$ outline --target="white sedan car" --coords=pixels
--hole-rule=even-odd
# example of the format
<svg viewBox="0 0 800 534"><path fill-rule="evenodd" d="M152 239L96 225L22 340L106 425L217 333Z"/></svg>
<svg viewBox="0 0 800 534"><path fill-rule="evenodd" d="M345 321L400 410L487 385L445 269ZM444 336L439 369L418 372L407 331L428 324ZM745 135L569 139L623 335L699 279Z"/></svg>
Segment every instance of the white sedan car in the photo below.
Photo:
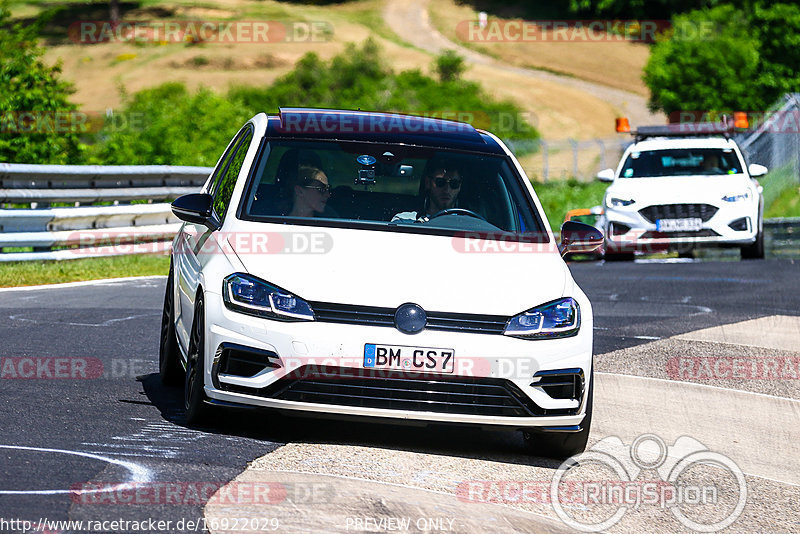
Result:
<svg viewBox="0 0 800 534"><path fill-rule="evenodd" d="M534 451L563 458L585 449L592 412L592 314L590 302L572 278L561 255L596 252L602 245L602 233L584 224L566 222L559 247L529 181L510 151L494 136L465 124L410 116L326 110L282 109L278 116L256 115L231 141L201 192L176 199L172 210L185 222L174 241L161 330L160 369L165 384L184 383L186 418L193 424L224 407L244 406L337 417L371 417L398 422L451 423L523 431Z"/></svg>
<svg viewBox="0 0 800 534"><path fill-rule="evenodd" d="M607 188L603 204L604 215L598 225L606 232L606 259L632 259L634 252L662 252L674 249L686 255L698 247L739 247L743 258L764 258L762 189L755 178L767 173L766 167L756 164L746 165L744 157L734 140L721 135L676 135L674 127L640 127L637 140L626 149L616 170L607 169L598 173L598 179L613 183Z"/></svg>

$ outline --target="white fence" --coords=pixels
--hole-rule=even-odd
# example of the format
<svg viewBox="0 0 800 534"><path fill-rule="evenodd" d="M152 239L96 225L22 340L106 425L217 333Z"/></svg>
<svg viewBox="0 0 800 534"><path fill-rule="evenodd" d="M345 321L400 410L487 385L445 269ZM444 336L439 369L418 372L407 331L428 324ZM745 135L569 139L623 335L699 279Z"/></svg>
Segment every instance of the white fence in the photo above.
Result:
<svg viewBox="0 0 800 534"><path fill-rule="evenodd" d="M149 251L166 250L179 225L167 202L153 203L173 199L181 195L198 191L213 169L205 167L149 166L76 166L30 165L1 163L0 169L0 261L47 260L111 255L140 252L145 242ZM69 203L70 207L49 207L53 203ZM87 205L98 203L111 205Z"/></svg>

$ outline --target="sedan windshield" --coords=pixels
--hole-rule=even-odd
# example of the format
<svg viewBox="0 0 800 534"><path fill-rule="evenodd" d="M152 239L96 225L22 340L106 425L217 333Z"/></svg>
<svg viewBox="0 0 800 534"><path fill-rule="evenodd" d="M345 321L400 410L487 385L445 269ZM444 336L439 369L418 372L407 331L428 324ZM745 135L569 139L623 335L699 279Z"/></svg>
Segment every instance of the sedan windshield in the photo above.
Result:
<svg viewBox="0 0 800 534"><path fill-rule="evenodd" d="M631 152L626 161L620 174L620 178L702 175L716 175L739 174L742 170L736 153L731 149L716 149L692 148L690 149L671 149Z"/></svg>
<svg viewBox="0 0 800 534"><path fill-rule="evenodd" d="M363 227L396 231L446 233L458 231L523 234L530 236L544 236L543 225L521 180L505 157L448 151L434 148L354 142L318 142L287 140L276 140L264 144L242 205L242 217L248 220L302 224Z"/></svg>

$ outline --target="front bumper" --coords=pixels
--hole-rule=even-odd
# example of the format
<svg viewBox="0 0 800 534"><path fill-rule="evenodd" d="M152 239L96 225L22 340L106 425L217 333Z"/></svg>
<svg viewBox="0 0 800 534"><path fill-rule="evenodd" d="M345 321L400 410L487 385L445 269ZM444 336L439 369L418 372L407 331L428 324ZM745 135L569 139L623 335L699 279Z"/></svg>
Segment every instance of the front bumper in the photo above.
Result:
<svg viewBox="0 0 800 534"><path fill-rule="evenodd" d="M525 340L496 335L424 330L416 335L407 335L389 327L310 322L282 322L243 315L226 309L220 295L207 292L206 301L205 393L212 401L267 408L339 416L357 416L431 423L458 423L492 427L556 429L578 428L584 418L592 363L592 324L589 300L578 299L583 312L581 329L575 337L547 340ZM364 370L364 345L369 343L454 349L456 365L452 374ZM558 390L548 384L562 383L567 374L575 378L574 394L550 396ZM260 368L226 364L232 349L238 361L247 360L270 362ZM552 376L546 371L565 370Z"/></svg>
<svg viewBox="0 0 800 534"><path fill-rule="evenodd" d="M642 215L643 206L620 208L605 208L605 222L606 250L612 252L662 252L692 248L713 247L739 247L753 244L756 240L760 224L757 207L748 202L746 206L733 204L706 204L715 210L713 215L703 221L700 230L669 232L659 231L655 220L651 220Z"/></svg>

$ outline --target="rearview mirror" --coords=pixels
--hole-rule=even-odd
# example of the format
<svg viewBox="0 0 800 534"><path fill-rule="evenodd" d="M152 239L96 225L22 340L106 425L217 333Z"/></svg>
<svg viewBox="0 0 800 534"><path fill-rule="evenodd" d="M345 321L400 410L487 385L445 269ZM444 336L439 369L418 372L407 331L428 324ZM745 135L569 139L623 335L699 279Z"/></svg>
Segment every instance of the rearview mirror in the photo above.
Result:
<svg viewBox="0 0 800 534"><path fill-rule="evenodd" d="M600 258L603 254L603 249L604 237L602 232L596 228L587 224L575 221L566 221L561 228L561 243L560 248L562 257L567 260L571 255L582 254Z"/></svg>
<svg viewBox="0 0 800 534"><path fill-rule="evenodd" d="M608 168L598 172L596 175L596 179L602 182L614 182L614 169Z"/></svg>
<svg viewBox="0 0 800 534"><path fill-rule="evenodd" d="M203 193L193 193L179 197L172 203L171 207L174 214L180 219L187 222L201 224L206 226L213 230L219 229L220 225L213 212L213 196Z"/></svg>
<svg viewBox="0 0 800 534"><path fill-rule="evenodd" d="M768 167L758 164L751 164L748 166L748 170L751 177L754 178L762 176L768 173Z"/></svg>

